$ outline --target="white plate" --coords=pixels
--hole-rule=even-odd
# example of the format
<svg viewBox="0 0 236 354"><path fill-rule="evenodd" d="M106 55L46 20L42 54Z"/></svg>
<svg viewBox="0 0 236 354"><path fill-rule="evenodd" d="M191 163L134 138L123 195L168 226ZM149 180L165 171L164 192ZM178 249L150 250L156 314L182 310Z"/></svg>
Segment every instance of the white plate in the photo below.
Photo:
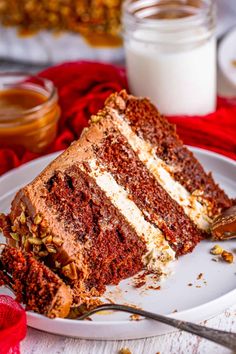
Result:
<svg viewBox="0 0 236 354"><path fill-rule="evenodd" d="M109 286L107 291L106 296L120 303L126 303L136 305L145 309L174 317L180 319L196 322L207 319L221 312L236 302L236 287L235 264L230 264L212 261L212 255L208 252L212 246L211 241L203 241L192 253L181 258L175 262L174 273L161 283L161 290L147 290L141 288L137 289L132 286L132 279L123 280L118 287ZM68 336L93 339L131 339L148 337L173 331L173 328L149 320L131 321L128 314L118 313L101 314L93 316L93 322L62 319L51 320L43 316L28 311L27 318L29 326L45 331ZM4 175L0 180L0 199L1 211L9 210L11 200L20 186L24 185L37 175L57 154L52 154L29 163ZM191 148L206 170L212 170L215 178L231 197L235 197L236 183L236 163L232 160L205 150L195 148ZM224 248L235 252L236 244L233 240L224 243ZM203 273L203 278L197 281L198 273ZM1 294L6 290L0 288ZM190 282L193 286L187 286ZM178 311L173 313L174 309Z"/></svg>
<svg viewBox="0 0 236 354"><path fill-rule="evenodd" d="M224 38L221 42L219 46L218 58L219 66L223 74L227 79L234 87L236 90L236 66L232 65L232 61L236 61L236 27L234 27Z"/></svg>

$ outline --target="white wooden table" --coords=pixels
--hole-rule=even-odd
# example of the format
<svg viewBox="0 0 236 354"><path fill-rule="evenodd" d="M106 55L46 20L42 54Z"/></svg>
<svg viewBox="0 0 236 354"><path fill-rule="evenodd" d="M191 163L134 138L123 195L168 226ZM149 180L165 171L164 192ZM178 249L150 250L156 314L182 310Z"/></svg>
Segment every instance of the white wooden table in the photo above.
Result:
<svg viewBox="0 0 236 354"><path fill-rule="evenodd" d="M159 352L161 354L232 354L232 351L201 338L180 331L169 334L145 339L136 340L114 341L102 341L82 340L53 335L29 328L26 339L22 343L21 348L22 354L59 354L63 353L72 354L118 354L119 350L125 347L129 348L132 354L155 354ZM236 332L236 305L233 307L226 311L222 314L208 321L204 322L205 325L219 329Z"/></svg>
<svg viewBox="0 0 236 354"><path fill-rule="evenodd" d="M165 335L149 338L137 340L113 341L102 341L82 340L59 336L45 333L28 327L27 338L21 343L21 350L22 354L59 354L63 353L72 354L118 354L119 350L125 347L129 348L132 354L154 354L158 353L163 354L231 354L232 352L220 346L200 338L180 331ZM236 298L235 300L235 306L227 310L222 314L212 319L205 321L205 325L219 329L236 332ZM219 93L223 95L232 95L232 88L227 84L219 74ZM5 70L9 67L3 61L0 65L0 70ZM17 65L13 66L12 70L16 70Z"/></svg>

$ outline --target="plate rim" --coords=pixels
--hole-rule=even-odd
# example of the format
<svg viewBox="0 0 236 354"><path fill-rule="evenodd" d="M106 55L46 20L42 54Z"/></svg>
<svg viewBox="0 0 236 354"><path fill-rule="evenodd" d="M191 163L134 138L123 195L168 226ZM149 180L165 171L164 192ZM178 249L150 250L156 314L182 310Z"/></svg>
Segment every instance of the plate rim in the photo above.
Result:
<svg viewBox="0 0 236 354"><path fill-rule="evenodd" d="M201 309L205 306L210 307L216 302L221 301L219 302L227 301L227 298L230 298L234 295L236 295L236 288L212 300L202 304L179 312L166 314L165 316L178 319L183 319L189 316L192 312L196 312ZM25 169L34 167L34 166L47 159L51 160L56 157L64 151L57 151L37 158L33 160L29 161L22 165L11 170L0 176L0 184L4 182L7 179L12 177L16 173ZM111 325L114 326L125 325L129 324L135 326L141 321L119 320L114 320L104 321L95 320L97 322L83 321L83 326L88 327ZM216 158L222 161L227 162L236 167L236 161L230 158L210 150L205 149L193 146L186 145L194 153L199 153L211 157ZM46 316L36 313L32 311L26 311L28 319L51 321L59 323L59 324L64 323L65 325L74 324L77 322L72 319L57 318L53 319L47 318ZM19 186L12 190L7 192L0 196L0 201L5 198L6 198L8 194L14 191L19 189ZM147 321L149 319L144 319L140 322Z"/></svg>

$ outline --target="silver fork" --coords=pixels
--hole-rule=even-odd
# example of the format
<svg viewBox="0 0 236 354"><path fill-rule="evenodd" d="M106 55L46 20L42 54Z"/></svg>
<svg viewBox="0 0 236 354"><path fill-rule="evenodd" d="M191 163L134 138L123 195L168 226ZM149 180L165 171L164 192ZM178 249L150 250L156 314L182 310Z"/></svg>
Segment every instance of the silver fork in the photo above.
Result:
<svg viewBox="0 0 236 354"><path fill-rule="evenodd" d="M214 342L230 349L236 352L236 333L218 330L193 323L176 319L158 314L146 311L128 306L124 305L116 304L102 304L78 317L76 318L79 320L83 320L96 313L101 311L110 310L126 312L139 315L148 318L171 326L190 333L204 338Z"/></svg>

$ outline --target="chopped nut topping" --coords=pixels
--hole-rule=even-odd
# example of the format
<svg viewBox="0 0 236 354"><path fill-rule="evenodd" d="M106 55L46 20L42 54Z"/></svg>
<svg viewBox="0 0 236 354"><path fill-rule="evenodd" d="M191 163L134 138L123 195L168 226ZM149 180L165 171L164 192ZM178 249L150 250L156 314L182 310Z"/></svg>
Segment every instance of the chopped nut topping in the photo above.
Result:
<svg viewBox="0 0 236 354"><path fill-rule="evenodd" d="M57 268L61 268L61 263L57 261L55 261L55 267Z"/></svg>
<svg viewBox="0 0 236 354"><path fill-rule="evenodd" d="M47 251L50 253L57 253L57 252L56 248L52 245L46 245Z"/></svg>
<svg viewBox="0 0 236 354"><path fill-rule="evenodd" d="M26 236L25 235L21 235L21 244L25 244L24 243L26 239Z"/></svg>
<svg viewBox="0 0 236 354"><path fill-rule="evenodd" d="M48 254L48 251L44 250L46 251L41 251L37 254L41 257L45 257L48 256L49 252Z"/></svg>
<svg viewBox="0 0 236 354"><path fill-rule="evenodd" d="M38 214L37 214L34 219L34 224L39 225L41 223L42 219L42 217Z"/></svg>
<svg viewBox="0 0 236 354"><path fill-rule="evenodd" d="M20 215L19 220L21 224L25 224L26 222L26 216L23 210Z"/></svg>
<svg viewBox="0 0 236 354"><path fill-rule="evenodd" d="M30 220L27 219L26 223L28 228L30 232L35 233L37 230L37 225L33 224Z"/></svg>
<svg viewBox="0 0 236 354"><path fill-rule="evenodd" d="M36 254L38 254L41 249L41 245L34 244L33 247L33 252Z"/></svg>
<svg viewBox="0 0 236 354"><path fill-rule="evenodd" d="M221 256L223 259L225 261L229 263L233 263L234 257L232 253L224 250L221 255Z"/></svg>
<svg viewBox="0 0 236 354"><path fill-rule="evenodd" d="M91 122L93 123L97 123L99 120L100 122L101 116L96 115L92 115L91 118Z"/></svg>
<svg viewBox="0 0 236 354"><path fill-rule="evenodd" d="M24 243L24 247L27 252L29 252L31 247L29 242L27 238Z"/></svg>
<svg viewBox="0 0 236 354"><path fill-rule="evenodd" d="M24 211L26 210L26 208L24 204L22 202L21 205L21 210Z"/></svg>
<svg viewBox="0 0 236 354"><path fill-rule="evenodd" d="M60 246L64 243L63 242L59 237L54 237L53 236L52 241L56 246Z"/></svg>
<svg viewBox="0 0 236 354"><path fill-rule="evenodd" d="M16 232L17 229L16 226L12 225L14 226L11 226L11 230L14 232Z"/></svg>
<svg viewBox="0 0 236 354"><path fill-rule="evenodd" d="M43 233L39 233L41 234L39 235L42 239L46 237L47 236L47 232L41 232Z"/></svg>
<svg viewBox="0 0 236 354"><path fill-rule="evenodd" d="M73 279L77 279L77 274L76 267L74 262L67 264L66 266L62 267L62 274L70 279L75 280Z"/></svg>
<svg viewBox="0 0 236 354"><path fill-rule="evenodd" d="M42 242L45 244L50 244L52 241L52 236L50 235L48 236L47 236L43 238L42 237Z"/></svg>
<svg viewBox="0 0 236 354"><path fill-rule="evenodd" d="M88 128L86 126L82 131L80 135L82 137L88 130Z"/></svg>
<svg viewBox="0 0 236 354"><path fill-rule="evenodd" d="M211 254L216 255L221 255L223 251L223 249L218 245L214 245L212 249L210 251Z"/></svg>
<svg viewBox="0 0 236 354"><path fill-rule="evenodd" d="M16 241L19 241L19 235L16 233L10 233L11 237Z"/></svg>
<svg viewBox="0 0 236 354"><path fill-rule="evenodd" d="M41 245L42 244L42 240L39 238L33 237L29 237L28 240L30 244L37 245Z"/></svg>

